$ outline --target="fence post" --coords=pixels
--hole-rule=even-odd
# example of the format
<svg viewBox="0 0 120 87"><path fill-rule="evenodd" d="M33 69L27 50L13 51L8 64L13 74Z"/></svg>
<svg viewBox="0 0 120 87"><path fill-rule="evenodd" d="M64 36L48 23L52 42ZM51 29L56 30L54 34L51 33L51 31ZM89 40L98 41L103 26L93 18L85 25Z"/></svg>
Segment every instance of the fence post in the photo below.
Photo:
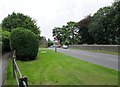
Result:
<svg viewBox="0 0 120 87"><path fill-rule="evenodd" d="M19 87L28 87L28 82L27 77L23 77L21 73L20 72L19 68L18 68L15 58L16 60L16 51L14 49L13 54L12 62L13 64L12 63L13 69L13 74L15 78L16 76L16 80ZM18 80L17 75L18 73L20 77Z"/></svg>
<svg viewBox="0 0 120 87"><path fill-rule="evenodd" d="M12 64L13 68L13 75L15 78L15 70L16 68L14 63L14 59L16 59L15 50L13 52Z"/></svg>
<svg viewBox="0 0 120 87"><path fill-rule="evenodd" d="M23 77L19 79L19 87L28 87L28 81L27 77ZM25 81L25 85L24 83ZM24 81L24 82L23 83L23 81Z"/></svg>

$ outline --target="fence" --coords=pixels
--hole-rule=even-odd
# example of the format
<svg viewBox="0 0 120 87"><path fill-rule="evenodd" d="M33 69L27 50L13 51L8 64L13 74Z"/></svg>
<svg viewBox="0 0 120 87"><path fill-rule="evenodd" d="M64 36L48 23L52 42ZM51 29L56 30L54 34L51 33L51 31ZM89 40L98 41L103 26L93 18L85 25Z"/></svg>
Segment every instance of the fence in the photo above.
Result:
<svg viewBox="0 0 120 87"><path fill-rule="evenodd" d="M26 76L22 76L22 75L18 66L16 62L16 52L14 50L13 55L13 61L12 59L13 65L13 74L16 79L16 80L18 87L28 87L28 83L27 78Z"/></svg>

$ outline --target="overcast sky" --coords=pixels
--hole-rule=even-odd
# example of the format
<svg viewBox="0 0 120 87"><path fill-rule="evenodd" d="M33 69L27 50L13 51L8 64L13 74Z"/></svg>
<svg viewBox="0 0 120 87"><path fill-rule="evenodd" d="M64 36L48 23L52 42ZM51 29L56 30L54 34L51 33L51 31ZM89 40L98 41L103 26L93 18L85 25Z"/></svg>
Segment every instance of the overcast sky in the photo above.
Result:
<svg viewBox="0 0 120 87"><path fill-rule="evenodd" d="M41 32L41 36L45 36L47 38L53 39L52 36L52 29L55 27L62 27L62 25L66 25L67 22L72 21L78 22L86 16L90 14L94 14L99 8L106 6L110 6L113 2L113 0L0 0L0 24L4 17L6 17L9 13L10 15L13 11L15 12L19 12L29 16L37 20L37 24L40 28Z"/></svg>

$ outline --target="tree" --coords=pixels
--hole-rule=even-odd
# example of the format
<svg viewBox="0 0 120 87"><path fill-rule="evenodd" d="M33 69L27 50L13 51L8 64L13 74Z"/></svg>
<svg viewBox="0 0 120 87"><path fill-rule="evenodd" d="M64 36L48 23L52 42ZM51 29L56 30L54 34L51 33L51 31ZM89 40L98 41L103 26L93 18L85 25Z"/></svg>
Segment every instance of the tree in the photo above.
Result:
<svg viewBox="0 0 120 87"><path fill-rule="evenodd" d="M55 27L53 30L53 36L56 36L60 43L61 44L63 44L64 40L64 34L62 30L63 29L59 27Z"/></svg>
<svg viewBox="0 0 120 87"><path fill-rule="evenodd" d="M111 23L112 21L112 25L110 26L112 30L113 32L114 30L112 37L111 36L112 40L112 43L116 44L120 44L120 34L119 36L120 32L120 23L119 25L120 21L120 1L118 2L113 3L113 4L111 8L111 12L113 16Z"/></svg>
<svg viewBox="0 0 120 87"><path fill-rule="evenodd" d="M76 36L78 33L78 28L76 23L72 21L68 22L67 23L66 29L67 27L68 29L67 28L68 31L70 36L69 39L70 37L70 42L71 44L75 44L77 42L75 38L76 38Z"/></svg>
<svg viewBox="0 0 120 87"><path fill-rule="evenodd" d="M53 36L55 36L59 39L61 44L79 44L77 43L82 44L95 44L93 43L100 44L120 44L120 23L119 25L120 21L120 1L118 2L113 3L113 5L111 6L104 7L99 9L92 17L89 15L83 19L76 23L71 21L66 24L68 25L64 25L60 28L61 27L55 27L53 30Z"/></svg>
<svg viewBox="0 0 120 87"><path fill-rule="evenodd" d="M53 43L48 37L48 42L47 43L48 47L52 46L53 44Z"/></svg>
<svg viewBox="0 0 120 87"><path fill-rule="evenodd" d="M94 39L93 39L92 35L89 34L88 30L89 30L88 26L91 20L91 16L89 15L77 23L78 29L79 27L78 35L77 35L79 39L79 43L82 44L93 44L94 43Z"/></svg>
<svg viewBox="0 0 120 87"><path fill-rule="evenodd" d="M119 13L120 7L120 2L116 2L110 7L111 6L101 8L94 14L90 24L89 27L89 32L94 38L95 43L100 44L119 44L120 40L120 35L119 37L120 29L120 24L119 26L120 18L120 11Z"/></svg>
<svg viewBox="0 0 120 87"><path fill-rule="evenodd" d="M67 25L63 25L60 29L60 27L55 27L53 30L53 36L56 36L58 39L61 45L62 44L66 44L66 45L78 43L77 42L76 39L77 41L76 37L77 31L78 29L75 22L69 21L71 22L67 22Z"/></svg>
<svg viewBox="0 0 120 87"><path fill-rule="evenodd" d="M7 17L3 19L2 24L2 29L7 31L11 32L12 29L19 27L23 27L23 28L31 30L33 32L39 36L40 33L39 28L38 26L37 28L36 20L34 20L30 17L21 13L15 13L13 12L12 14L7 16Z"/></svg>
<svg viewBox="0 0 120 87"><path fill-rule="evenodd" d="M109 17L108 16L109 10L110 12L110 7L103 7L105 8L101 8L96 12L98 13L95 13L92 19L91 23L89 27L89 33L93 35L95 42L95 43L100 44L109 44L109 36L110 32L109 25L111 24L110 21L111 21Z"/></svg>

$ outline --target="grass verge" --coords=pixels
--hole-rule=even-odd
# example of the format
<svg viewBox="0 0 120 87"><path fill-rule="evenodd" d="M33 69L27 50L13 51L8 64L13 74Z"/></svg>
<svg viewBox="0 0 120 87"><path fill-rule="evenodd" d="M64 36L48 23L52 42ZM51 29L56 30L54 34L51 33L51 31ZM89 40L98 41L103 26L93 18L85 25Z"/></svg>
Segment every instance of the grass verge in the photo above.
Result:
<svg viewBox="0 0 120 87"><path fill-rule="evenodd" d="M40 49L36 60L32 61L17 61L17 63L20 69L22 74L27 76L30 85L117 85L118 83L118 71L110 69L100 66L90 63L74 58L63 54L58 52L56 54L53 50L45 49ZM12 70L11 61L9 61L9 63L7 71L7 76L6 83L4 84L11 85L16 84L15 81L15 80L12 75Z"/></svg>

